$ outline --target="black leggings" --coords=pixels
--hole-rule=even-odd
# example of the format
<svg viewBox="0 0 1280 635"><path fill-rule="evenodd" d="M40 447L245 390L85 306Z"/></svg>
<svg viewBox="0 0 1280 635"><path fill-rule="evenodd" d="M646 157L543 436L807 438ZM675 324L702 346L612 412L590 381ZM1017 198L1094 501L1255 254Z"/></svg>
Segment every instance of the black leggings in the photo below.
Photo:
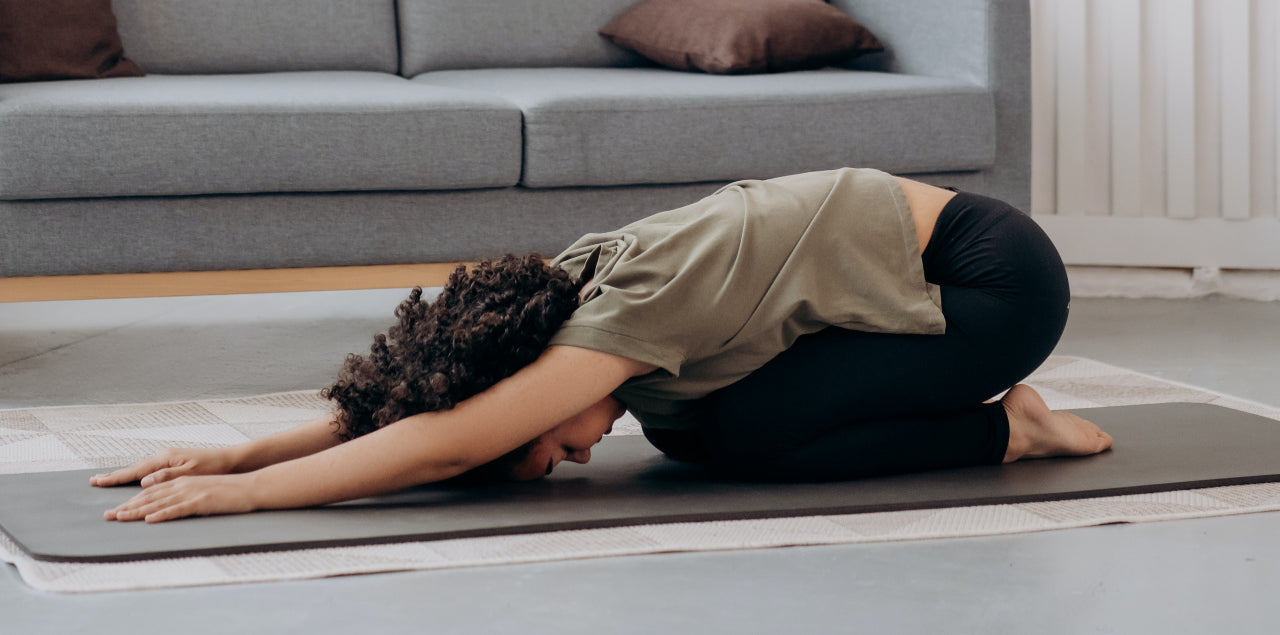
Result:
<svg viewBox="0 0 1280 635"><path fill-rule="evenodd" d="M947 331L942 335L908 335L865 333L832 327L800 338L793 346L745 378L698 401L700 425L695 433L645 429L649 441L674 458L711 464L739 478L774 480L830 480L1002 462L1008 442L1009 424L1001 403L982 403L1026 377L1047 358L1061 336L1068 316L1069 288L1062 260L1047 236L1029 217L999 200L961 192L944 206L923 257L926 280L940 285Z"/></svg>

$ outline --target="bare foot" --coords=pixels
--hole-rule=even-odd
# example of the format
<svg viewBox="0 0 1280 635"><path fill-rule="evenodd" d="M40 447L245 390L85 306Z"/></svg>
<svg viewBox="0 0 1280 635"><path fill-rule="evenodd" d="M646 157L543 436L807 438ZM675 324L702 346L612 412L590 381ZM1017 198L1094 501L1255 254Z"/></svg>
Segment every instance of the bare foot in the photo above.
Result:
<svg viewBox="0 0 1280 635"><path fill-rule="evenodd" d="M1010 427L1010 440L1004 459L1005 463L1023 459L1059 456L1081 456L1099 453L1112 447L1113 438L1088 420L1064 411L1051 411L1038 393L1027 385L1020 384L1013 387L1001 400L1008 416Z"/></svg>

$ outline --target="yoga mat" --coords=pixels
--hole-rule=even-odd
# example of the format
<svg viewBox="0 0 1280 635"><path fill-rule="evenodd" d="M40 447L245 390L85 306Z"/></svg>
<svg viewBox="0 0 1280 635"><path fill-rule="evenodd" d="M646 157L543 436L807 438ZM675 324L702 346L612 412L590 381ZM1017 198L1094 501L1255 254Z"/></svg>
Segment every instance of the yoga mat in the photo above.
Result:
<svg viewBox="0 0 1280 635"><path fill-rule="evenodd" d="M88 487L88 476L101 470L24 474L0 477L0 529L37 561L100 562L443 539L674 522L872 512L1052 500L1262 482L1280 480L1280 426L1270 419L1215 405L1178 403L1095 408L1080 412L1115 436L1117 450L1092 457L1051 459L832 483L765 484L724 481L701 469L665 459L639 437L605 438L586 467L564 463L547 480L475 488L426 486L322 508L191 519L154 525L103 522L101 512L132 496L138 487L104 489Z"/></svg>

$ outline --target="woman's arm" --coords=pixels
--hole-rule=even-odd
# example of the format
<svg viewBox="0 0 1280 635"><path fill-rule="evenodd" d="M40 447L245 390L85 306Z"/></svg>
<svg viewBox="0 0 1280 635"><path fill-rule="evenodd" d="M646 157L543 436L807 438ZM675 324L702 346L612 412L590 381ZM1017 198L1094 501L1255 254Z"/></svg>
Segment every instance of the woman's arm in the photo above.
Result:
<svg viewBox="0 0 1280 635"><path fill-rule="evenodd" d="M230 448L234 458L234 472L240 473L253 471L275 464L311 455L339 445L341 442L335 420L335 415L331 414L311 421L301 426Z"/></svg>
<svg viewBox="0 0 1280 635"><path fill-rule="evenodd" d="M341 443L331 414L286 431L231 447L212 449L171 448L125 468L91 477L91 485L102 487L116 486L139 481L146 487L183 476L250 472L273 464L311 455Z"/></svg>
<svg viewBox="0 0 1280 635"><path fill-rule="evenodd" d="M311 506L364 497L415 485L447 479L499 457L533 439L604 398L628 378L651 371L654 367L626 358L580 348L559 346L551 347L526 368L450 410L417 414L351 441L311 455L238 475L184 478L150 487L129 502L107 513L107 519L156 522L189 516Z"/></svg>

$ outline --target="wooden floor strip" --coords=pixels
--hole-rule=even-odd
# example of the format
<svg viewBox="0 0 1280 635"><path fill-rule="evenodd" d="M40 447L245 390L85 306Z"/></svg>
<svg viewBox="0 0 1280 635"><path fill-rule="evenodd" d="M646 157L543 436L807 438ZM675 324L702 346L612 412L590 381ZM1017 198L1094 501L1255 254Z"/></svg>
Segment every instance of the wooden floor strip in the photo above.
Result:
<svg viewBox="0 0 1280 635"><path fill-rule="evenodd" d="M255 270L82 275L0 278L0 302L15 302L262 293L441 286L460 263L421 264Z"/></svg>

